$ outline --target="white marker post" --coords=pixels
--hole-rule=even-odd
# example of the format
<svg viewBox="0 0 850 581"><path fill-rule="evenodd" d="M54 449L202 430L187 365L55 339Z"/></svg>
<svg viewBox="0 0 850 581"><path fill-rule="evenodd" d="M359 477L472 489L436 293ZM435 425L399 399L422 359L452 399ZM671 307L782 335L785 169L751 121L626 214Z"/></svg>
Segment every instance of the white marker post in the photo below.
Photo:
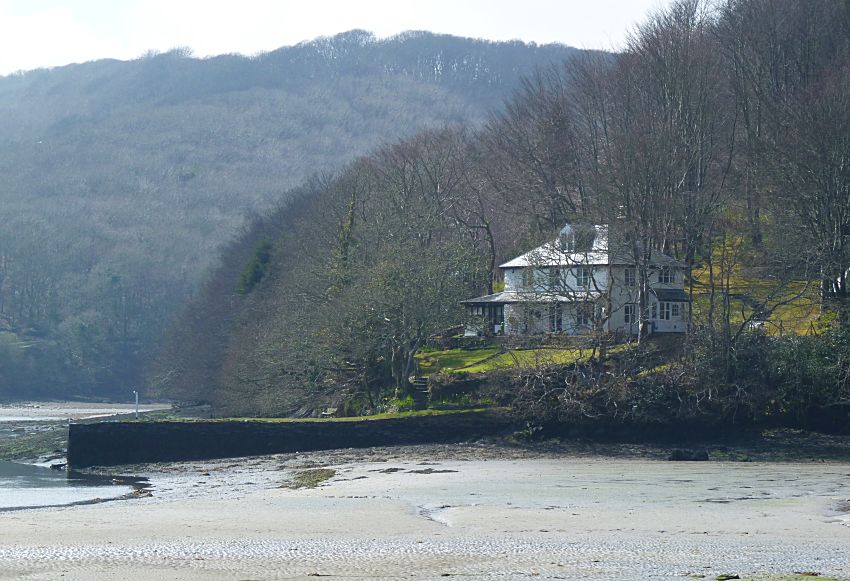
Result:
<svg viewBox="0 0 850 581"><path fill-rule="evenodd" d="M133 391L135 398L135 419L139 419L139 395L137 390Z"/></svg>

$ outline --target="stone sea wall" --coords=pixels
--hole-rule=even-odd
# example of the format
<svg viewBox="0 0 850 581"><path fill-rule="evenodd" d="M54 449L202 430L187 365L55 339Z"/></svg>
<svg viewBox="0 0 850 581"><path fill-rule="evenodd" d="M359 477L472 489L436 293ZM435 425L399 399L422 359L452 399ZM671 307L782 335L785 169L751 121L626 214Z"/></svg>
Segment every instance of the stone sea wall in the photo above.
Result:
<svg viewBox="0 0 850 581"><path fill-rule="evenodd" d="M163 421L74 423L70 425L67 456L69 466L75 468L169 461L196 460L342 448L357 448L427 443L457 442L516 429L515 420L502 412L488 411L424 416L348 421L331 420L293 421L280 422L256 420Z"/></svg>

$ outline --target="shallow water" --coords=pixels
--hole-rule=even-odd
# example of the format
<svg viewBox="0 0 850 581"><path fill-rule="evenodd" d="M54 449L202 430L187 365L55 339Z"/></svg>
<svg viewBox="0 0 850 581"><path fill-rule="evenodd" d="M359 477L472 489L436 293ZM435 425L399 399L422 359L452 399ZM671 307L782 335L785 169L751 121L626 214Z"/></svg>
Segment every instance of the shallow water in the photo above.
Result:
<svg viewBox="0 0 850 581"><path fill-rule="evenodd" d="M0 511L4 510L53 506L61 506L84 502L113 499L126 495L134 490L130 480L122 480L116 483L110 477L85 475L73 472L67 473L63 470L56 470L39 466L9 462L0 462Z"/></svg>
<svg viewBox="0 0 850 581"><path fill-rule="evenodd" d="M73 472L69 474L62 470L52 470L42 465L0 461L0 511L39 507L60 506L114 499L128 494L135 488L142 487L138 478L89 475ZM136 406L128 404L96 404L72 402L30 402L0 405L0 440L9 441L41 434L48 435L66 429L69 420L132 414ZM57 450L46 449L36 458L31 458L32 462L62 462L64 438L54 438ZM140 406L140 411L165 409L169 406L155 404ZM114 477L119 483L113 482Z"/></svg>
<svg viewBox="0 0 850 581"><path fill-rule="evenodd" d="M5 423L12 422L16 423L23 422L54 422L66 420L66 418L57 416L48 416L38 417L24 416L4 415L0 414L0 423Z"/></svg>

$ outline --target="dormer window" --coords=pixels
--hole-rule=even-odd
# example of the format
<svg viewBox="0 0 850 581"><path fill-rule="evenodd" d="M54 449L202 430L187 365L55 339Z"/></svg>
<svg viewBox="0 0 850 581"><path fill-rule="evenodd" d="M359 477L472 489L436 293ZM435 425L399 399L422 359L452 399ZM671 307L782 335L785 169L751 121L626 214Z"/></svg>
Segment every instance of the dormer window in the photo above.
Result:
<svg viewBox="0 0 850 581"><path fill-rule="evenodd" d="M675 282L675 274L672 268L668 266L665 266L660 269L659 274L659 283L664 284L671 284Z"/></svg>
<svg viewBox="0 0 850 581"><path fill-rule="evenodd" d="M594 226L580 225L576 225L560 233L558 241L559 247L562 252L569 253L582 253L592 251L594 242L596 238L596 229Z"/></svg>

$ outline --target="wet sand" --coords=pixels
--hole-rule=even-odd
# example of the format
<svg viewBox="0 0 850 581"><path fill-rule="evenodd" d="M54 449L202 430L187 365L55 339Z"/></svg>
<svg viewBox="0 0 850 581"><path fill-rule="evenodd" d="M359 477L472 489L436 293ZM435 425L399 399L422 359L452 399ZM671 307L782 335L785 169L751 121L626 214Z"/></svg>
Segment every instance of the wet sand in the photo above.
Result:
<svg viewBox="0 0 850 581"><path fill-rule="evenodd" d="M433 579L447 577L514 579L559 579L714 578L721 573L736 573L743 577L806 571L835 576L850 575L850 463L810 462L778 463L672 462L643 458L608 458L590 455L542 454L514 448L469 445L384 448L121 468L151 478L153 497L101 504L0 514L0 578L63 579L285 579L327 575L339 578ZM337 475L314 489L283 488L301 468L333 466Z"/></svg>

